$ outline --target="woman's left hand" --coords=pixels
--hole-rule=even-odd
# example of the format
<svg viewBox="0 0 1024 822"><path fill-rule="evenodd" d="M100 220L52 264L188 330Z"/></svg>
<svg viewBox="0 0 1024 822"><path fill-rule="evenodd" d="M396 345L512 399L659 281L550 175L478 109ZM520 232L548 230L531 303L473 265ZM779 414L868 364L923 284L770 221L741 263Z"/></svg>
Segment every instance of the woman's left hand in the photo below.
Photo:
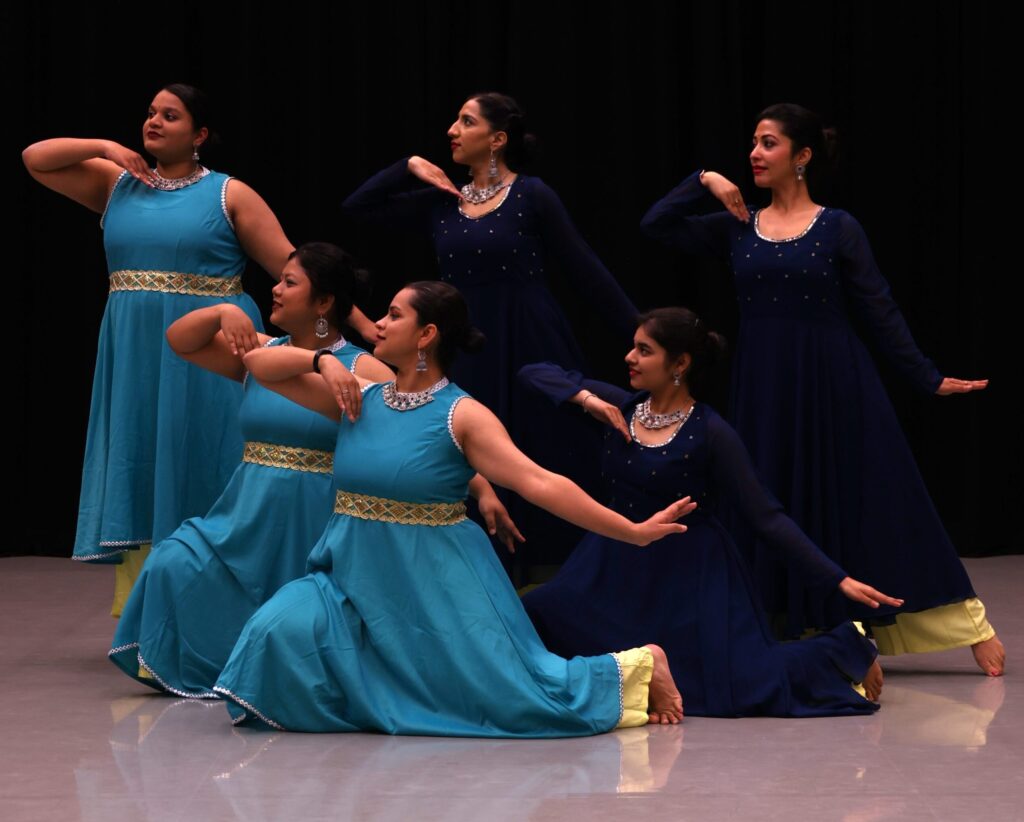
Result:
<svg viewBox="0 0 1024 822"><path fill-rule="evenodd" d="M478 509L485 522L488 534L496 537L507 548L510 553L515 553L515 542L525 542L525 538L519 531L504 505L493 491L483 494L477 501Z"/></svg>
<svg viewBox="0 0 1024 822"><path fill-rule="evenodd" d="M591 392L582 398L581 405L584 411L619 432L627 442L631 440L631 433L619 408L603 400Z"/></svg>
<svg viewBox="0 0 1024 822"><path fill-rule="evenodd" d="M698 506L690 497L684 497L654 515L644 522L635 524L634 528L636 535L632 542L641 548L670 534L686 532L687 527L675 521L691 512Z"/></svg>
<svg viewBox="0 0 1024 822"><path fill-rule="evenodd" d="M944 396L955 394L972 392L985 389L988 385L989 380L963 380L949 377L945 377L936 392L937 395Z"/></svg>
<svg viewBox="0 0 1024 822"><path fill-rule="evenodd" d="M876 608L883 604L898 607L904 605L904 600L891 597L878 591L872 587L847 576L839 584L840 591L849 599Z"/></svg>
<svg viewBox="0 0 1024 822"><path fill-rule="evenodd" d="M251 318L240 308L232 304L226 303L221 306L220 315L220 329L230 347L233 354L240 357L251 351L260 347L258 333Z"/></svg>
<svg viewBox="0 0 1024 822"><path fill-rule="evenodd" d="M333 356L329 355L320 356L319 365L321 375L330 390L343 413L353 422L357 420L361 411L362 394L358 378Z"/></svg>

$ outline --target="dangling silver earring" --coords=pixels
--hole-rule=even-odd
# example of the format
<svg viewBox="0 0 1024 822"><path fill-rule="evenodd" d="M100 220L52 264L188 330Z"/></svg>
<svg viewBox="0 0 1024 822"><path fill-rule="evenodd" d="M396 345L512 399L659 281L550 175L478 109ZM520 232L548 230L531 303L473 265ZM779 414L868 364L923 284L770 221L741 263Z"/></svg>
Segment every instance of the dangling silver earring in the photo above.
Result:
<svg viewBox="0 0 1024 822"><path fill-rule="evenodd" d="M422 348L418 352L418 358L415 370L420 373L427 371L427 365L425 352Z"/></svg>
<svg viewBox="0 0 1024 822"><path fill-rule="evenodd" d="M199 162L200 158L198 151L198 143L193 148L192 160L197 163Z"/></svg>
<svg viewBox="0 0 1024 822"><path fill-rule="evenodd" d="M798 181L803 181L806 168L804 164L798 164L795 169L796 171Z"/></svg>
<svg viewBox="0 0 1024 822"><path fill-rule="evenodd" d="M498 179L498 171L495 153L492 149L490 156L489 167L489 177L492 182Z"/></svg>
<svg viewBox="0 0 1024 822"><path fill-rule="evenodd" d="M673 375L673 384L677 387L681 385L682 376L682 372L675 372Z"/></svg>
<svg viewBox="0 0 1024 822"><path fill-rule="evenodd" d="M329 333L329 324L325 317L321 314L316 321L314 327L314 334L319 339L323 339L327 337Z"/></svg>

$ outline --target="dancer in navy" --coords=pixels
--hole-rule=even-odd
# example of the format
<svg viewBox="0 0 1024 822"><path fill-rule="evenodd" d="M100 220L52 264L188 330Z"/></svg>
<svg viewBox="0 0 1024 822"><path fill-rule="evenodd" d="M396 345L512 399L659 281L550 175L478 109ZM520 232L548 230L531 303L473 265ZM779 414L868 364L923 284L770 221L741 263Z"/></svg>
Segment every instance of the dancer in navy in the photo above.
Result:
<svg viewBox="0 0 1024 822"><path fill-rule="evenodd" d="M348 213L432 236L441 280L455 285L465 297L472 317L489 341L481 356L456 364L454 378L473 396L496 413L524 452L556 472L588 473L575 463L580 450L561 448L572 432L540 428L533 423L541 407L536 399L516 391L516 373L524 364L550 359L566 368L581 369L584 359L564 314L547 285L553 262L576 292L607 320L609 332L628 342L636 309L611 274L578 233L557 195L541 179L516 172L527 157L530 141L519 106L507 95L486 92L467 99L449 130L453 162L470 167L473 182L458 190L441 168L418 156L400 160L368 180L344 202ZM537 553L544 554L537 544L572 545L575 533L554 518L517 506L512 513ZM547 559L562 560L564 553Z"/></svg>
<svg viewBox="0 0 1024 822"><path fill-rule="evenodd" d="M661 308L640 317L633 348L626 357L633 393L548 364L529 366L520 374L525 382L557 403L574 403L605 424L602 469L609 507L629 517L640 517L674 499L691 496L699 506L687 519L688 530L638 552L613 539L588 534L552 581L526 594L523 603L548 648L567 658L617 646L633 636L654 636L665 649L691 715L720 716L766 715L803 717L870 713L875 707L850 686L862 682L871 701L880 696L881 676L873 647L849 621L806 642L780 644L773 639L750 582L745 561L714 512L717 499L733 500L755 531L806 584L820 591L835 590L870 609L902 603L848 576L803 534L759 481L738 435L713 409L692 397L722 350L722 340L685 308Z"/></svg>
<svg viewBox="0 0 1024 822"><path fill-rule="evenodd" d="M798 106L783 103L766 109L758 118L750 160L756 185L771 190L771 205L761 210L747 208L737 186L713 171L696 172L651 208L641 224L647 234L689 252L711 254L728 261L734 270L741 317L733 375L732 419L762 477L804 531L841 567L905 598L903 607L884 606L874 613L834 596L824 599L778 561L763 540L736 532L740 545L750 549L768 612L785 616L785 635L797 636L806 628L830 627L848 618L869 620L881 653L892 654L971 646L980 669L992 676L1003 673L1004 651L930 499L875 366L850 321L856 312L881 350L912 383L927 393L946 395L983 389L988 382L945 378L916 345L876 263L861 226L848 212L815 204L807 188L826 161L827 136L818 117ZM704 216L694 214L710 192L728 211Z"/></svg>

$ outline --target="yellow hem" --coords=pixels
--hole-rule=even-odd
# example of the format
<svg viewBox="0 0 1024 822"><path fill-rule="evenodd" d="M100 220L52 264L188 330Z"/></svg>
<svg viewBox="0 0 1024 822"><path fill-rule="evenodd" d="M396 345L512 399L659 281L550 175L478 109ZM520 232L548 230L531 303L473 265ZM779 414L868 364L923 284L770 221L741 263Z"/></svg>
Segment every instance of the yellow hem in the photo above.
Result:
<svg viewBox="0 0 1024 822"><path fill-rule="evenodd" d="M654 661L651 651L646 648L636 648L611 654L618 665L620 680L620 698L621 716L616 728L637 727L648 723L649 684L653 674Z"/></svg>
<svg viewBox="0 0 1024 822"><path fill-rule="evenodd" d="M123 552L121 564L115 565L115 584L111 615L116 618L120 616L143 565L151 550L151 544L143 544L136 550L130 550Z"/></svg>
<svg viewBox="0 0 1024 822"><path fill-rule="evenodd" d="M995 637L995 631L987 620L984 605L977 597L913 613L902 613L895 615L895 624L881 625L869 623L880 654L891 655L932 652L970 646Z"/></svg>

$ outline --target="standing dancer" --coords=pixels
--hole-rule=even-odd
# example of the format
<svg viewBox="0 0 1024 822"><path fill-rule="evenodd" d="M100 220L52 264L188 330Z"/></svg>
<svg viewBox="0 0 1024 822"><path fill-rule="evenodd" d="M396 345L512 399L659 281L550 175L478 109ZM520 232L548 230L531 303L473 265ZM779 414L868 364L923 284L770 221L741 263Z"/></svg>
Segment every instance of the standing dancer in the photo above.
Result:
<svg viewBox="0 0 1024 822"><path fill-rule="evenodd" d="M448 130L453 162L469 167L473 181L458 190L441 168L418 156L402 160L372 177L344 201L348 213L431 235L442 280L460 288L472 316L489 341L481 356L458 363L453 377L480 402L493 410L525 453L553 469L582 476L594 473L574 463L585 456L585 447L572 448L571 438L577 436L576 428L538 427L534 419L546 410L540 400L517 390L516 374L523 365L546 359L568 368L582 368L583 358L564 313L546 284L553 264L567 277L577 295L605 318L609 332L628 342L636 310L615 279L577 232L558 196L540 179L517 172L528 156L532 140L517 102L506 95L491 92L471 95ZM527 537L527 550L534 560L559 561L578 532L542 513L518 504L512 511Z"/></svg>
<svg viewBox="0 0 1024 822"><path fill-rule="evenodd" d="M970 646L979 667L988 675L1002 675L1005 654L933 505L870 355L852 327L850 313L859 314L877 344L910 381L926 392L943 396L983 389L988 382L945 378L917 347L878 267L860 224L845 211L816 205L807 189L826 164L828 136L816 115L791 103L768 107L758 118L750 160L756 186L771 190L771 205L751 213L736 186L716 171L696 172L651 208L641 224L646 234L692 253L708 253L729 261L735 274L741 316L733 378L733 421L764 481L811 539L850 574L902 595L906 604L870 612L835 595L824 601L781 565L752 534L741 545L754 544L754 561L768 611L785 616L785 634L795 636L806 628L830 627L848 618L867 619L884 655ZM693 213L709 191L728 211L701 217Z"/></svg>

